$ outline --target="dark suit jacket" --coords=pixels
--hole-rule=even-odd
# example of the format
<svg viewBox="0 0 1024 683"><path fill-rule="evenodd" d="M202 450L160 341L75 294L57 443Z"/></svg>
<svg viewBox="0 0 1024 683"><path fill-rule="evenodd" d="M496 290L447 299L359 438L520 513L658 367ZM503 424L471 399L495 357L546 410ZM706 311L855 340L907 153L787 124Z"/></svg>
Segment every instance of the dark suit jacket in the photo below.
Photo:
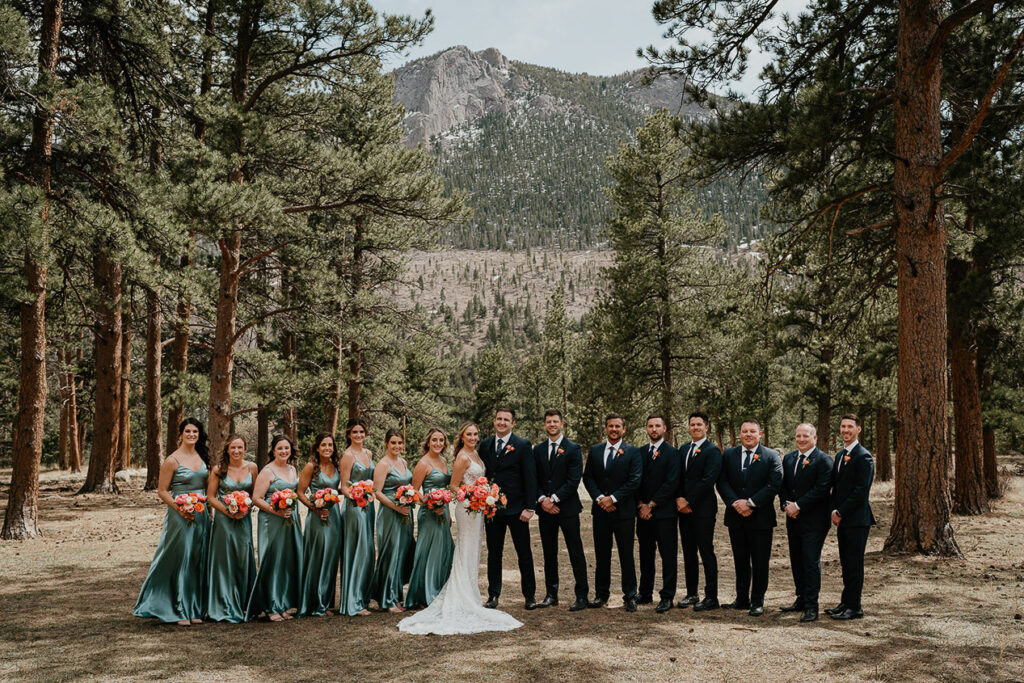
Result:
<svg viewBox="0 0 1024 683"><path fill-rule="evenodd" d="M675 497L681 470L681 464L678 451L665 441L656 450L657 458L650 451L650 444L635 447L641 453L643 464L642 478L637 495L637 504L654 504L653 515L655 519L673 518L676 516Z"/></svg>
<svg viewBox="0 0 1024 683"><path fill-rule="evenodd" d="M602 510L595 500L602 495L614 496L616 500L616 511L611 514L618 519L630 519L636 517L635 493L639 487L642 476L642 464L641 455L630 445L624 442L619 445L623 453L616 456L606 470L604 463L607 440L590 447L583 477L584 484L591 498L595 501L592 506L592 514Z"/></svg>
<svg viewBox="0 0 1024 683"><path fill-rule="evenodd" d="M723 456L723 468L718 484L718 490L726 506L724 522L727 527L736 526L743 524L750 525L755 529L768 529L777 525L774 499L781 487L783 475L781 462L777 451L759 444L754 452L759 457L752 461L745 479L742 470L743 446L737 446L727 449ZM752 514L744 519L732 506L735 500L751 500L755 506Z"/></svg>
<svg viewBox="0 0 1024 683"><path fill-rule="evenodd" d="M583 463L581 450L579 445L563 437L560 446L562 453L556 453L553 460L549 462L549 438L533 446L533 451L538 478L539 496L557 496L558 500L556 504L560 508L559 516L578 516L582 510L578 489L583 473ZM537 510L538 514L548 514L538 506Z"/></svg>
<svg viewBox="0 0 1024 683"><path fill-rule="evenodd" d="M782 488L779 494L780 507L785 511L785 504L790 501L795 502L800 510L794 522L809 529L829 529L831 508L829 502L833 459L815 446L806 460L808 464L802 466L798 474L794 476L794 471L801 456L798 449L786 454L783 460L783 479Z"/></svg>
<svg viewBox="0 0 1024 683"><path fill-rule="evenodd" d="M869 494L874 476L874 462L871 454L858 442L851 453L845 454L851 459L840 464L846 458L837 453L831 472L831 489L830 508L839 512L842 526L851 527L868 527L874 524L875 520L869 504Z"/></svg>
<svg viewBox="0 0 1024 683"><path fill-rule="evenodd" d="M679 448L681 472L676 496L685 498L694 512L686 514L694 518L713 518L717 516L718 502L714 489L722 470L722 455L720 449L709 440L705 440L697 453L692 454L687 466L686 456L692 447L692 442Z"/></svg>
<svg viewBox="0 0 1024 683"><path fill-rule="evenodd" d="M500 516L518 516L525 509L534 510L538 496L536 468L531 445L529 441L512 433L506 446L506 450L498 457L495 453L495 436L489 437L480 444L479 453L485 465L487 477L495 482L506 495L507 505L505 509L498 512Z"/></svg>

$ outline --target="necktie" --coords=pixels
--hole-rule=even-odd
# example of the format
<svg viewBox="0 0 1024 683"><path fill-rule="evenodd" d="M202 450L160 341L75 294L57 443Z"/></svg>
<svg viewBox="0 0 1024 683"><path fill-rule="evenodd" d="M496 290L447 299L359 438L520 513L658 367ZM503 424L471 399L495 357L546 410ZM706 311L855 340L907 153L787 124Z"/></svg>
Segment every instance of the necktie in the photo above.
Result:
<svg viewBox="0 0 1024 683"><path fill-rule="evenodd" d="M655 448L653 444L652 443L649 447L649 456L653 456L653 454L655 450Z"/></svg>
<svg viewBox="0 0 1024 683"><path fill-rule="evenodd" d="M606 455L605 467L608 468L614 458L615 450L613 445L609 444L608 449Z"/></svg>
<svg viewBox="0 0 1024 683"><path fill-rule="evenodd" d="M697 447L696 443L693 443L687 454L684 464L684 469L688 468L688 464L690 459Z"/></svg>
<svg viewBox="0 0 1024 683"><path fill-rule="evenodd" d="M843 462L845 457L847 453L847 449L843 448L836 456L837 464L837 472L842 469Z"/></svg>
<svg viewBox="0 0 1024 683"><path fill-rule="evenodd" d="M744 451L744 459L742 468L744 472L749 468L751 460L751 451L746 449Z"/></svg>
<svg viewBox="0 0 1024 683"><path fill-rule="evenodd" d="M505 443L503 439L498 439L496 446L496 455L500 456L502 454Z"/></svg>
<svg viewBox="0 0 1024 683"><path fill-rule="evenodd" d="M549 464L554 459L556 451L557 444L554 442L550 442L549 459Z"/></svg>
<svg viewBox="0 0 1024 683"><path fill-rule="evenodd" d="M797 459L796 465L794 469L794 476L796 476L802 468L802 464L805 456L798 451L797 455Z"/></svg>

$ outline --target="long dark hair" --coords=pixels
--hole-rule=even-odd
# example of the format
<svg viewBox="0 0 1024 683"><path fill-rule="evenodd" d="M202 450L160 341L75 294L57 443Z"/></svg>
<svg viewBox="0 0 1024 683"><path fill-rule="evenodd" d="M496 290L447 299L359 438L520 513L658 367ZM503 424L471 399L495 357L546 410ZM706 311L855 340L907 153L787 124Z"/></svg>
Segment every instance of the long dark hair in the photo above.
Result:
<svg viewBox="0 0 1024 683"><path fill-rule="evenodd" d="M405 438L401 430L394 428L389 428L385 434L384 439L384 446L385 454L387 451L387 447L391 439L396 436L400 438L404 444Z"/></svg>
<svg viewBox="0 0 1024 683"><path fill-rule="evenodd" d="M459 452L461 451L464 445L464 433L471 427L476 427L479 434L479 427L475 422L467 421L460 425L453 449L453 454L456 458ZM510 412L506 410L505 412Z"/></svg>
<svg viewBox="0 0 1024 683"><path fill-rule="evenodd" d="M312 462L314 467L313 474L314 478L320 474L320 460L319 447L325 439L331 439L332 443L332 452L330 459L335 468L336 472L340 469L340 458L335 438L333 434L324 432L318 435L314 441L309 462Z"/></svg>
<svg viewBox="0 0 1024 683"><path fill-rule="evenodd" d="M233 433L228 436L221 453L217 467L219 471L219 476L222 480L227 474L230 462L229 447L232 442L236 440L242 440L244 445L247 446L246 439L240 435L235 433Z"/></svg>
<svg viewBox="0 0 1024 683"><path fill-rule="evenodd" d="M291 446L290 456L287 463L294 466L297 462L298 456L295 444L289 437L283 434L279 434L274 436L269 446L268 463L275 460L274 452L277 444L285 440Z"/></svg>
<svg viewBox="0 0 1024 683"><path fill-rule="evenodd" d="M351 434L352 429L357 426L363 426L364 432L368 433L368 428L366 422L361 418L353 418L348 420L345 431L346 445L347 447L352 445Z"/></svg>
<svg viewBox="0 0 1024 683"><path fill-rule="evenodd" d="M196 450L204 464L208 469L210 465L208 439L203 423L193 417L185 418L180 424L178 432L179 438L183 434L184 428L189 425L193 425L197 427L199 435L195 447Z"/></svg>
<svg viewBox="0 0 1024 683"><path fill-rule="evenodd" d="M436 427L432 427L428 431L421 445L421 451L423 456L430 452L430 442L431 438L435 433L439 433L444 437L445 443L440 454L443 460L445 456L445 451L449 445L449 441L447 435L440 429Z"/></svg>

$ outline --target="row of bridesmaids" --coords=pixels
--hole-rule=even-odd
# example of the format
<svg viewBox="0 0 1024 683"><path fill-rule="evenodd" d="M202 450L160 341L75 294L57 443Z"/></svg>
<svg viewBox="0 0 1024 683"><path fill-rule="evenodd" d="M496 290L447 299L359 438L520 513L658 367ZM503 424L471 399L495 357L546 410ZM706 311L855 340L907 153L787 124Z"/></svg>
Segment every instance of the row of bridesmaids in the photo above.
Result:
<svg viewBox="0 0 1024 683"><path fill-rule="evenodd" d="M448 445L446 434L436 429L427 433L419 463L412 472L403 457L405 442L399 430L389 430L385 437L385 452L376 465L365 443L367 428L363 420L351 419L346 428L346 449L339 456L332 434L319 434L302 472L296 471L297 451L290 439L280 434L272 439L268 464L261 470L245 459L246 441L238 435L230 436L217 463L211 467L204 428L200 421L190 417L179 425L179 448L166 459L160 471L158 495L167 508L159 543L133 613L185 626L207 619L237 623L264 615L272 621L329 614L368 615L371 600L381 609L397 612L429 605L444 586L450 572L454 547L447 508L438 512L419 508L416 548L409 563L413 532L410 508L395 504L397 488L410 483L425 495L450 485L451 477L444 455ZM254 553L251 510L231 512L222 500L238 490L247 493L259 511L257 525L258 553ZM271 504L273 493L289 489L297 493L299 502L309 508L303 533L298 505L282 511ZM373 479L379 517L374 502L359 506L349 490L349 483ZM315 507L315 493L323 488L340 491L343 502L325 509ZM205 493L208 503L189 512L180 508L174 498L187 493Z"/></svg>

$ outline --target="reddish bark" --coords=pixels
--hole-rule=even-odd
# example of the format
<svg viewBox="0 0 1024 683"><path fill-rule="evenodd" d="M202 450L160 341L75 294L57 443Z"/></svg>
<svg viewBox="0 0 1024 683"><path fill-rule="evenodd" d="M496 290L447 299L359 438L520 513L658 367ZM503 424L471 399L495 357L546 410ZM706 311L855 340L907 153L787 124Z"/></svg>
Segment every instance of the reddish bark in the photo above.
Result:
<svg viewBox="0 0 1024 683"><path fill-rule="evenodd" d="M162 370L162 336L161 332L162 314L159 298L155 292L149 291L147 295L146 374L145 390L146 412L146 462L147 472L144 490L153 490L157 488L160 468L162 461L162 404L161 400Z"/></svg>
<svg viewBox="0 0 1024 683"><path fill-rule="evenodd" d="M119 414L119 429L116 471L130 468L131 464L130 394L131 349L132 339L132 321L131 304L122 315L121 374L121 400Z"/></svg>
<svg viewBox="0 0 1024 683"><path fill-rule="evenodd" d="M209 425L210 453L217 453L221 451L230 432L231 416L231 401L239 278L239 269L241 245L241 233L236 231L219 241L221 254L220 277L213 352L211 360L211 381L209 401Z"/></svg>

